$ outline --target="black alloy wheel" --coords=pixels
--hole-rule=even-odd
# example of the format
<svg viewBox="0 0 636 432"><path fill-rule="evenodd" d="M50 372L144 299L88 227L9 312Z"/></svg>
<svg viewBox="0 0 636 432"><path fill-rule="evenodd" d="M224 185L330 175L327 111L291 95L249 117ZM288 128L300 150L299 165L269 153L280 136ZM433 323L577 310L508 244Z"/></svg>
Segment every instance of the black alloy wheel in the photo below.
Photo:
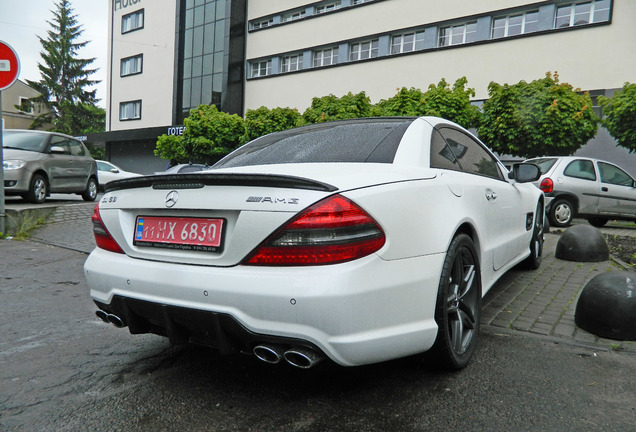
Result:
<svg viewBox="0 0 636 432"><path fill-rule="evenodd" d="M479 261L472 239L467 234L460 234L453 239L447 253L442 270L435 313L435 318L439 328L433 351L436 360L444 369L458 370L467 366L474 353L478 337L481 313L481 283Z"/></svg>

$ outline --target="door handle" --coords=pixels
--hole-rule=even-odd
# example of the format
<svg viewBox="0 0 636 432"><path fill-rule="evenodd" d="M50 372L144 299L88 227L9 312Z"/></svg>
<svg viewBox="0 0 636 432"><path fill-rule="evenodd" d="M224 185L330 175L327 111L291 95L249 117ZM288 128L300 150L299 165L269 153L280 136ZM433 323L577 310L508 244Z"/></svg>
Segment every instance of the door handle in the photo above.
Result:
<svg viewBox="0 0 636 432"><path fill-rule="evenodd" d="M608 188L607 187L603 187L602 186L601 191L606 192L608 192Z"/></svg>
<svg viewBox="0 0 636 432"><path fill-rule="evenodd" d="M497 198L497 193L491 190L487 190L485 195L487 200L489 201L494 200Z"/></svg>

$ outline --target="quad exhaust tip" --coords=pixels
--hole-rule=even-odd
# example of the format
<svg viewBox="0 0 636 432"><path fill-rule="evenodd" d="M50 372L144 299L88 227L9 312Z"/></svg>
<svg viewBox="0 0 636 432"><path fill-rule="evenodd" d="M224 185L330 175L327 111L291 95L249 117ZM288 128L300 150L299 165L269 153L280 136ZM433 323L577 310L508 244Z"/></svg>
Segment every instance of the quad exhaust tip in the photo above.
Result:
<svg viewBox="0 0 636 432"><path fill-rule="evenodd" d="M302 347L287 349L276 345L260 344L253 348L253 354L260 360L272 364L276 364L284 360L291 365L303 369L308 369L314 366L323 360L323 356L315 351L314 350Z"/></svg>

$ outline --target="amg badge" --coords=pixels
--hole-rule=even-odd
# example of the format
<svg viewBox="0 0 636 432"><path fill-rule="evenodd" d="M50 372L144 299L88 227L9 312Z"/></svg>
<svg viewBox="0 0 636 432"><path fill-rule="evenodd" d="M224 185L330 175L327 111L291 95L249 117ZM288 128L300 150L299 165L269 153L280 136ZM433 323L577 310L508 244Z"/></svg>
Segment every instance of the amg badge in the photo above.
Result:
<svg viewBox="0 0 636 432"><path fill-rule="evenodd" d="M246 202L261 203L287 204L299 204L299 198L289 198L267 197L263 197L251 196L247 198Z"/></svg>

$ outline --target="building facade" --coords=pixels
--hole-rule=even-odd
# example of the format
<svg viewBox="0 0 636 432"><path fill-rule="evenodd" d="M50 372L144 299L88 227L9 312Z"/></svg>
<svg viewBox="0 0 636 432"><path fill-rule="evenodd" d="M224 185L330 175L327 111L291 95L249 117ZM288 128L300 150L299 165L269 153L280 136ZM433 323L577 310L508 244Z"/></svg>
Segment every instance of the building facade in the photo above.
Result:
<svg viewBox="0 0 636 432"><path fill-rule="evenodd" d="M36 117L50 112L49 108L42 104L29 102L29 98L39 97L40 93L20 80L16 80L11 86L2 91L2 118L3 128L10 129L29 129Z"/></svg>
<svg viewBox="0 0 636 432"><path fill-rule="evenodd" d="M107 132L95 138L106 143L107 157L126 168L149 173L165 163L152 154L158 135L182 132L181 125L189 110L200 104L216 104L220 110L241 115L248 109L289 107L304 111L316 96L364 92L375 102L394 96L400 87L425 89L443 78L450 83L464 75L476 93L475 102L486 99L489 82L511 83L542 78L546 72L558 72L561 80L596 95L611 95L626 82L635 82L636 59L632 46L636 36L636 2L632 0L557 0L533 2L520 0L446 1L442 3L424 0L162 0L111 0ZM604 157L626 159L603 129L582 151L593 157L598 146ZM632 169L636 174L636 156L631 155Z"/></svg>

